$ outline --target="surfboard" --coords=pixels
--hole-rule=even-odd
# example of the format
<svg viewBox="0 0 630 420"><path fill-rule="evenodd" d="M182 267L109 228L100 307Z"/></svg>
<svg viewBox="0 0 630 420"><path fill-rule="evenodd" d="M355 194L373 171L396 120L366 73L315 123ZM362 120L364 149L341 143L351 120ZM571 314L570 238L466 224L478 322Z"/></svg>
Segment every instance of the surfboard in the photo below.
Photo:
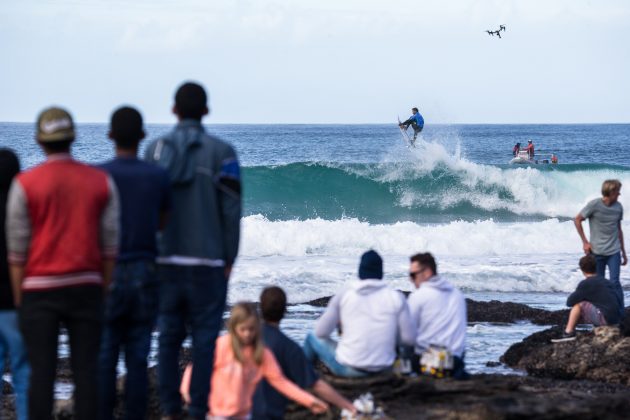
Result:
<svg viewBox="0 0 630 420"><path fill-rule="evenodd" d="M399 116L398 119L398 126L399 128L404 141L407 148L414 147L415 147L413 141L407 132L404 128L400 126L401 122Z"/></svg>

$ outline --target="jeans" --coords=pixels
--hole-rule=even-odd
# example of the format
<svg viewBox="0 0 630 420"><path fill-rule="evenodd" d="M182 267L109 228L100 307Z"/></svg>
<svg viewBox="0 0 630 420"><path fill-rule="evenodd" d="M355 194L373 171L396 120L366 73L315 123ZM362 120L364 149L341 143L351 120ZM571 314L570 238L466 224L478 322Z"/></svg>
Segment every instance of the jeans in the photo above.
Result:
<svg viewBox="0 0 630 420"><path fill-rule="evenodd" d="M612 284L616 294L620 309L621 316L623 319L625 305L624 304L624 299L623 290L620 281L621 253L619 252L608 256L598 255L594 254L596 261L596 269L599 276L605 277L606 266L608 266L609 272L609 280Z"/></svg>
<svg viewBox="0 0 630 420"><path fill-rule="evenodd" d="M158 276L160 283L160 303L158 326L160 332L159 343L159 363L158 367L159 391L162 408L166 415L178 415L181 411L179 354L182 342L186 338L188 325L192 336L192 360L193 368L190 389L191 402L189 406L189 415L194 418L204 419L208 410L208 400L214 357L215 342L221 328L227 295L227 281L222 267L164 265L158 265Z"/></svg>
<svg viewBox="0 0 630 420"><path fill-rule="evenodd" d="M12 381L13 388L16 395L16 408L18 420L28 420L27 398L30 370L27 360L26 350L24 344L18 325L18 318L15 310L0 310L0 377L4 371L4 364L7 354L10 356Z"/></svg>
<svg viewBox="0 0 630 420"><path fill-rule="evenodd" d="M58 338L61 322L67 327L71 355L70 360L75 388L74 393L74 420L92 420L98 418L98 396L97 369L102 326L103 289L99 286L87 285L40 291L24 292L19 321L26 346L31 370L28 407L29 417L36 420L52 419L54 382L56 375Z"/></svg>
<svg viewBox="0 0 630 420"><path fill-rule="evenodd" d="M336 351L337 343L333 340L329 338L320 338L311 333L309 333L306 337L303 347L304 352L308 360L312 363L319 359L334 375L344 377L363 377L368 376L372 373L356 369L350 366L344 365L340 363L336 360Z"/></svg>
<svg viewBox="0 0 630 420"><path fill-rule="evenodd" d="M156 321L158 305L158 285L155 264L149 260L120 262L116 265L112 284L105 305L105 319L99 361L99 410L100 418L104 420L112 419L116 401L116 384L117 374L116 369L120 352L124 351L125 366L127 371L124 398L126 419L144 419L146 415L148 387L147 368L147 357L150 351L151 335Z"/></svg>

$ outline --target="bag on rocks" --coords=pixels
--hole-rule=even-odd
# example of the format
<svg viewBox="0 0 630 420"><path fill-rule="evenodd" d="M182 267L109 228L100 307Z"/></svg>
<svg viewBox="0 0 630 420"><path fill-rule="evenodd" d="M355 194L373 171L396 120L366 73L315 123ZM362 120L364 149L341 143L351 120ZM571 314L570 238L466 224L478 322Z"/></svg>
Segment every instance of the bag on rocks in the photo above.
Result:
<svg viewBox="0 0 630 420"><path fill-rule="evenodd" d="M422 374L438 378L448 377L452 375L454 364L453 354L444 347L431 345L422 355L420 359L420 371Z"/></svg>
<svg viewBox="0 0 630 420"><path fill-rule="evenodd" d="M341 413L341 420L382 420L387 419L382 408L375 406L372 394L371 393L367 393L354 400L353 405L357 410L357 414L355 415L344 409Z"/></svg>

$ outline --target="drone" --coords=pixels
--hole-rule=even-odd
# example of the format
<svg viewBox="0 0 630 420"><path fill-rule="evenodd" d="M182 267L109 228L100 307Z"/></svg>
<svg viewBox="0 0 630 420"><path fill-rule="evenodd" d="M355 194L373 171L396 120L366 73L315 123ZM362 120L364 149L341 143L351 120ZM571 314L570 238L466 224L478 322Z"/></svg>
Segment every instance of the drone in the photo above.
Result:
<svg viewBox="0 0 630 420"><path fill-rule="evenodd" d="M506 29L505 25L500 25L499 30L494 31L490 30L486 30L487 33L492 36L498 36L500 39L501 37L501 31L505 31Z"/></svg>

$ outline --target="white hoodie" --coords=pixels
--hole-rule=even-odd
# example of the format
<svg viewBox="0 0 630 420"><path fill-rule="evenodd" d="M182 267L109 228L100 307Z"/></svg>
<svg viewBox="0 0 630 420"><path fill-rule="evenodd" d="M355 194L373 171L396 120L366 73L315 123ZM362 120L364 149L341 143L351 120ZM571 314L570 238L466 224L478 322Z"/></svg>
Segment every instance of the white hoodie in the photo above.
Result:
<svg viewBox="0 0 630 420"><path fill-rule="evenodd" d="M416 329L415 350L419 355L432 344L446 347L455 356L462 357L465 351L466 332L467 322L466 302L461 292L445 279L437 275L420 285L420 287L411 293L408 299L408 304L413 322Z"/></svg>
<svg viewBox="0 0 630 420"><path fill-rule="evenodd" d="M399 292L392 289L381 279L352 280L345 289L331 299L324 313L316 323L315 335L322 338L328 338L339 323L342 327L342 332L336 351L336 360L344 365L368 371L379 371L392 366L396 356L395 348L399 332L402 343L410 345L414 342L415 332L404 296Z"/></svg>

